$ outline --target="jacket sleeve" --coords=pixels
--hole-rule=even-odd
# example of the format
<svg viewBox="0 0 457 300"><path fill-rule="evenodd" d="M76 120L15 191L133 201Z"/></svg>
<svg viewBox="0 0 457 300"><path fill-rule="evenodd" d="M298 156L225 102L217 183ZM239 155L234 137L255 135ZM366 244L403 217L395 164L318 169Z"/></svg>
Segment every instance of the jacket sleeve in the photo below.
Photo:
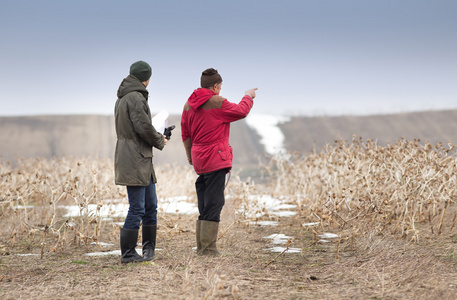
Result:
<svg viewBox="0 0 457 300"><path fill-rule="evenodd" d="M182 139L183 141L188 139L190 138L190 134L187 121L187 111L184 110L182 114L181 121L181 131Z"/></svg>
<svg viewBox="0 0 457 300"><path fill-rule="evenodd" d="M186 153L187 158L189 163L192 164L192 158L191 154L192 142L190 136L190 134L187 122L187 112L188 111L184 110L183 111L181 119L181 131L183 143Z"/></svg>
<svg viewBox="0 0 457 300"><path fill-rule="evenodd" d="M132 124L135 132L145 141L152 147L154 147L160 150L164 149L164 138L162 134L158 133L152 124L148 114L149 108L147 101L138 97L133 97L129 104L129 113Z"/></svg>
<svg viewBox="0 0 457 300"><path fill-rule="evenodd" d="M233 122L242 119L246 117L250 111L253 105L253 101L252 98L247 95L246 94L238 104L229 102L228 100L224 100L222 104L221 110L222 118L223 118L225 122Z"/></svg>

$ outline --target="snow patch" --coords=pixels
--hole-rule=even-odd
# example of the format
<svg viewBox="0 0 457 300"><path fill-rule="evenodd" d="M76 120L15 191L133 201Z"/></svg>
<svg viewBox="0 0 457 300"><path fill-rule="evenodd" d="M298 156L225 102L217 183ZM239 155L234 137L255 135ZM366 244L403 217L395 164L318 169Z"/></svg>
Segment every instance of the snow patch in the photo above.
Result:
<svg viewBox="0 0 457 300"><path fill-rule="evenodd" d="M101 242L92 242L91 245L98 245L104 247L116 246L114 244Z"/></svg>
<svg viewBox="0 0 457 300"><path fill-rule="evenodd" d="M288 253L300 253L301 251L301 249L299 248L292 248L276 247L272 247L264 250L277 253L283 253L281 252Z"/></svg>
<svg viewBox="0 0 457 300"><path fill-rule="evenodd" d="M301 225L304 227L318 226L319 224L319 222L313 222L309 223L305 223Z"/></svg>
<svg viewBox="0 0 457 300"><path fill-rule="evenodd" d="M125 203L113 204L113 202L118 202L106 200L107 203L99 207L95 204L89 204L87 210L76 205L70 206L60 206L68 211L64 216L66 218L84 216L88 214L90 216L100 216L106 220L107 218L120 217L126 217L129 209L129 204ZM176 197L161 199L158 200L158 209L166 213L181 214L194 214L198 213L198 209L195 203L187 202L188 198L184 196L182 197Z"/></svg>
<svg viewBox="0 0 457 300"><path fill-rule="evenodd" d="M320 235L318 235L321 239L320 238L319 242L324 243L326 243L331 242L326 239L334 239L340 237L336 234L330 233L324 233Z"/></svg>
<svg viewBox="0 0 457 300"><path fill-rule="evenodd" d="M285 137L283 133L278 126L281 123L287 122L291 119L288 117L273 115L266 115L258 114L260 115L253 114L255 115L249 115L246 119L247 124L257 132L261 137L260 141L264 146L267 153L271 155L278 155L285 154L288 152L284 146Z"/></svg>
<svg viewBox="0 0 457 300"><path fill-rule="evenodd" d="M271 235L266 237L262 237L266 239L272 239L271 244L286 244L288 240L292 238L292 237L284 235L285 234L273 234Z"/></svg>
<svg viewBox="0 0 457 300"><path fill-rule="evenodd" d="M248 223L250 224L248 225L253 226L257 226L255 225L264 226L277 226L280 224L276 221L253 221Z"/></svg>
<svg viewBox="0 0 457 300"><path fill-rule="evenodd" d="M282 217L288 217L298 214L294 211L285 211L281 209L290 209L298 207L292 204L283 203L287 200L280 200L269 195L249 195L247 203L237 211L243 213L249 218L259 218L265 215L266 213Z"/></svg>
<svg viewBox="0 0 457 300"><path fill-rule="evenodd" d="M114 251L102 252L95 252L83 254L86 256L101 256L116 255L120 256L121 254L121 250L112 250ZM141 248L135 248L136 252L141 256L143 255L142 250ZM163 249L160 249L156 248L155 251L160 251Z"/></svg>
<svg viewBox="0 0 457 300"><path fill-rule="evenodd" d="M318 236L321 238L331 239L334 238L338 238L338 235L337 234L329 233L325 233L321 235Z"/></svg>

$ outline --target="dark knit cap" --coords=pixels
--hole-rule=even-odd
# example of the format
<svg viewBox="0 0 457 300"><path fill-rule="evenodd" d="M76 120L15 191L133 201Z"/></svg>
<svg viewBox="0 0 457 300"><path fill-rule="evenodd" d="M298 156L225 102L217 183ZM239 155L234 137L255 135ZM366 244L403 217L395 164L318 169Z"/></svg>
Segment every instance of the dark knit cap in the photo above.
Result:
<svg viewBox="0 0 457 300"><path fill-rule="evenodd" d="M143 61L137 61L130 66L130 75L131 75L135 77L142 82L146 81L151 77L152 73L152 69L149 64Z"/></svg>
<svg viewBox="0 0 457 300"><path fill-rule="evenodd" d="M209 88L217 84L222 82L222 78L218 72L218 71L212 68L209 68L202 72L201 81L201 87L204 88Z"/></svg>

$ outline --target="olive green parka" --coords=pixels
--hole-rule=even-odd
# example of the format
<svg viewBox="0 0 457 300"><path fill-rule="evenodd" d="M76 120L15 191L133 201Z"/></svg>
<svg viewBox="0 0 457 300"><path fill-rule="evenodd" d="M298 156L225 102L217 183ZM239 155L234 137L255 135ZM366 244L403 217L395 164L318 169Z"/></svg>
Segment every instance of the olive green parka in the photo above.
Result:
<svg viewBox="0 0 457 300"><path fill-rule="evenodd" d="M115 105L115 126L117 138L115 153L115 182L117 185L132 186L145 186L149 185L152 177L153 183L157 182L153 166L153 147L162 150L164 146L164 138L162 134L157 132L151 122L151 114L148 102L148 92L145 86L135 77L130 75L121 82L117 94L118 98Z"/></svg>

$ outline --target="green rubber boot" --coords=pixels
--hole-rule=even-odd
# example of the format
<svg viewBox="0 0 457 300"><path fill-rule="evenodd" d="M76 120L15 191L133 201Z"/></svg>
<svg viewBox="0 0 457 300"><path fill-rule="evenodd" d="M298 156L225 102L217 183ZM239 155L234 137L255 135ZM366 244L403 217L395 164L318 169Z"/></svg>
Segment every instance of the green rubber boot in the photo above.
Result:
<svg viewBox="0 0 457 300"><path fill-rule="evenodd" d="M198 220L196 222L196 237L197 247L197 251L198 253L201 249L200 233L201 227L201 222L202 221Z"/></svg>
<svg viewBox="0 0 457 300"><path fill-rule="evenodd" d="M202 255L216 256L221 255L216 246L218 232L219 222L200 220L200 237L201 249L197 252Z"/></svg>

